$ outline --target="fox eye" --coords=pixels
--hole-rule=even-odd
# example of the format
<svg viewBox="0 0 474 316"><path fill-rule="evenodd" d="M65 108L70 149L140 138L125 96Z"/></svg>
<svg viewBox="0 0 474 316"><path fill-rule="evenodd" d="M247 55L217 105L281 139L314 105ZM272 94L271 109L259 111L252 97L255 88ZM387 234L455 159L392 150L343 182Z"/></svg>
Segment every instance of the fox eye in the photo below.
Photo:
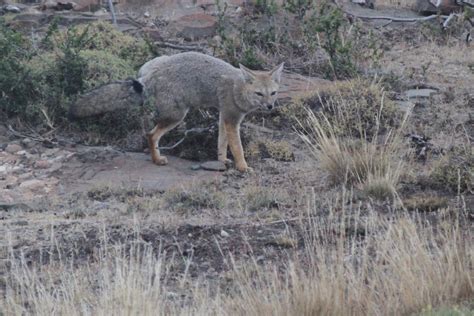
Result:
<svg viewBox="0 0 474 316"><path fill-rule="evenodd" d="M271 93L272 96L276 94L278 92L274 91L272 92Z"/></svg>
<svg viewBox="0 0 474 316"><path fill-rule="evenodd" d="M263 97L263 94L260 92L255 92L255 94L261 97Z"/></svg>

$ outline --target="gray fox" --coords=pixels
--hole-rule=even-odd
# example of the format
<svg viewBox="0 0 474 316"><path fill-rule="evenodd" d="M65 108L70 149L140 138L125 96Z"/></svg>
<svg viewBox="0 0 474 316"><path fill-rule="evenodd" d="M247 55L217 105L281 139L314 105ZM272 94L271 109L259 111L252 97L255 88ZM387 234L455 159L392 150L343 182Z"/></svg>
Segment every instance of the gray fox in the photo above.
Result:
<svg viewBox="0 0 474 316"><path fill-rule="evenodd" d="M138 80L143 86L144 98L152 103L156 112L156 125L147 135L152 161L158 165L167 165L167 158L161 155L157 147L160 139L164 134L174 128L184 119L190 108L201 108L214 107L219 110L218 160L228 163L227 152L228 145L234 158L236 169L242 172L248 171L249 168L244 157L240 136L240 124L247 113L257 109L271 110L274 106L279 88L281 75L283 68L283 63L268 72L258 71L253 71L240 64L240 70L221 60L208 55L194 52L187 52L174 55L158 57L144 64L140 69L138 75Z"/></svg>

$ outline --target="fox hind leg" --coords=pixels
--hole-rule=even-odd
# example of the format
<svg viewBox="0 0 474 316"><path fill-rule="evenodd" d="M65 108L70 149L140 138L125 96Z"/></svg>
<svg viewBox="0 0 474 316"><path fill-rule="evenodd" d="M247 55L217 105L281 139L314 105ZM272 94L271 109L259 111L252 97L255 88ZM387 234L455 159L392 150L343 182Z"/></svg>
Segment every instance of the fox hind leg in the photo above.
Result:
<svg viewBox="0 0 474 316"><path fill-rule="evenodd" d="M169 162L166 157L161 155L158 147L159 141L164 134L172 129L178 125L182 121L180 120L172 122L163 122L165 121L160 122L147 134L148 142L152 160L155 164L160 165L165 165Z"/></svg>

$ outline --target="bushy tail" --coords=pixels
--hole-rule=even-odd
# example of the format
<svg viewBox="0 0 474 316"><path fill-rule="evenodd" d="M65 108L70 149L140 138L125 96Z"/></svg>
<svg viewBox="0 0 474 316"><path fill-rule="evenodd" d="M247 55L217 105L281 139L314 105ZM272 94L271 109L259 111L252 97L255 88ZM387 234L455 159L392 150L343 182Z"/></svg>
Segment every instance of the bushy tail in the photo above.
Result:
<svg viewBox="0 0 474 316"><path fill-rule="evenodd" d="M123 109L135 106L141 106L143 103L143 85L138 81L134 79L128 79L123 81L119 81L103 85L80 96L75 103L70 106L69 113L69 118L74 119L94 116L121 109Z"/></svg>

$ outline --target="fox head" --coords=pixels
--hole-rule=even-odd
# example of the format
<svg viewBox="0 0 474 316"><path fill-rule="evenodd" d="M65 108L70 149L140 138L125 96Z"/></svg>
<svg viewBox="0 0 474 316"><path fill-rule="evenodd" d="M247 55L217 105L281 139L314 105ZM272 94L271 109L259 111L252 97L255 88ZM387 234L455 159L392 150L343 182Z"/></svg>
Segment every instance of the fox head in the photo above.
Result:
<svg viewBox="0 0 474 316"><path fill-rule="evenodd" d="M280 84L281 74L283 69L284 63L282 63L270 71L269 72L253 71L240 64L240 69L244 79L243 94L246 99L251 105L253 110L256 109L272 110L277 97Z"/></svg>

